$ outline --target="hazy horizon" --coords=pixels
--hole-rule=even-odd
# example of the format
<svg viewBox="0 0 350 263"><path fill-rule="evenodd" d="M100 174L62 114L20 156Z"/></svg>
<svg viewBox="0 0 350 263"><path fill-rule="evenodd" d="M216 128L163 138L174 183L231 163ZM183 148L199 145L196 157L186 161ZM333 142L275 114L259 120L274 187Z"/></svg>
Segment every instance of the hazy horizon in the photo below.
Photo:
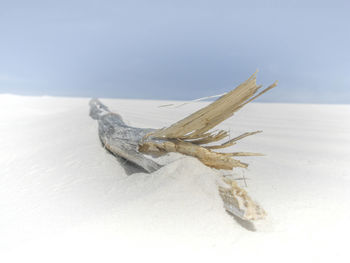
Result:
<svg viewBox="0 0 350 263"><path fill-rule="evenodd" d="M37 96L88 97L140 99L189 100L222 93L230 90L245 80L258 69L257 81L266 87L277 79L280 85L257 100L261 102L350 104L350 51L348 4L344 0L327 5L319 1L300 2L292 1L284 6L277 1L270 1L264 6L258 1L242 6L233 1L130 1L126 2L114 1L76 0L49 3L45 1L2 1L0 12L0 93Z"/></svg>

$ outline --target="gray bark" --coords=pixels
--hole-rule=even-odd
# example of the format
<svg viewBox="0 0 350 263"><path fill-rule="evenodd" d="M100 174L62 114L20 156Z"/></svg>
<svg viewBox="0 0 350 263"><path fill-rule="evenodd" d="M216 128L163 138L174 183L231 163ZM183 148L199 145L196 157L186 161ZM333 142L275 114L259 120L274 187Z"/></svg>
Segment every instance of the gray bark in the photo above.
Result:
<svg viewBox="0 0 350 263"><path fill-rule="evenodd" d="M90 106L90 116L94 119L98 121L98 131L100 139L105 148L107 149L116 156L121 157L151 173L159 169L161 165L146 157L138 151L139 144L144 136L149 133L155 130L153 129L146 129L129 126L125 124L121 116L110 111L106 106L96 99L92 99L89 104Z"/></svg>

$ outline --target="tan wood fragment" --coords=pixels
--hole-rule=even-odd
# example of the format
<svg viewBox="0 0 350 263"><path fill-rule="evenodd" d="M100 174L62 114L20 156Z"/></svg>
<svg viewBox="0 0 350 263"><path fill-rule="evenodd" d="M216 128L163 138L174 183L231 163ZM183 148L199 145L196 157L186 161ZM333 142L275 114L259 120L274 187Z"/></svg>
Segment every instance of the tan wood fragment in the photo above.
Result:
<svg viewBox="0 0 350 263"><path fill-rule="evenodd" d="M266 89L255 95L261 86L256 84L256 72L250 78L231 91L224 95L214 102L183 119L166 128L160 129L147 134L139 145L139 150L144 153L160 155L169 152L177 152L197 158L206 165L212 167L219 169L231 169L235 167L246 167L248 165L232 158L232 156L257 156L261 154L240 152L225 154L227 153L217 153L210 150L226 148L236 144L237 141L247 137L261 132L262 131L248 132L244 133L239 136L220 144L207 145L205 144L216 143L221 140L228 137L228 132L223 130L216 131L212 131L213 128L231 116L245 105L263 94L277 85L277 81Z"/></svg>
<svg viewBox="0 0 350 263"><path fill-rule="evenodd" d="M145 142L139 146L139 151L145 153L151 154L158 155L164 154L168 152L177 152L185 155L192 156L197 158L204 164L210 167L218 169L225 169L230 170L236 167L240 167L245 168L249 165L238 160L234 159L230 156L223 153L219 153L213 152L203 147L193 144L187 142L179 141L165 141L161 143L149 142Z"/></svg>
<svg viewBox="0 0 350 263"><path fill-rule="evenodd" d="M167 128L161 129L151 133L148 136L155 138L177 138L182 139L189 135L193 138L200 138L208 131L226 119L230 117L247 103L258 97L278 84L276 82L262 92L255 96L254 95L261 86L256 84L255 72L249 79L236 88L209 105L201 109Z"/></svg>
<svg viewBox="0 0 350 263"><path fill-rule="evenodd" d="M226 153L226 155L231 156L264 156L264 154L260 153L244 152L234 152L230 153Z"/></svg>
<svg viewBox="0 0 350 263"><path fill-rule="evenodd" d="M252 200L252 199L244 189L240 188L237 184L237 182L232 179L225 178L224 181L227 185L224 187L219 185L219 191L220 195L223 200L225 209L231 213L236 215L240 217L245 220L257 220L262 219L266 217L266 213L262 207Z"/></svg>

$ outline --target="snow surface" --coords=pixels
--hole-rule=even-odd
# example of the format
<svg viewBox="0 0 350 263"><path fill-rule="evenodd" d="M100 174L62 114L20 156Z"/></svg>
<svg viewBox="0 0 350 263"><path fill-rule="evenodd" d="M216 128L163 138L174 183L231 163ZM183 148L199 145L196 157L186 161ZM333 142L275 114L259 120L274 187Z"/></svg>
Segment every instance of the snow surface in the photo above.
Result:
<svg viewBox="0 0 350 263"><path fill-rule="evenodd" d="M138 173L131 174L122 164L102 148L97 135L97 122L88 117L88 99L40 97L24 97L0 94L0 262L121 262L138 260L155 262L210 261L228 260L234 262L256 262L261 260L273 262L350 262L347 249L350 232L350 105L320 105L270 104L252 103L220 126L235 136L247 131L262 130L265 132L245 139L228 150L235 151L265 152L265 157L240 157L250 164L249 169L237 169L233 171L234 176L247 178L247 192L264 207L268 214L267 219L253 224L244 223L225 212L218 192L216 179L218 172L203 165L194 158L173 154L158 160L167 166L152 174ZM122 115L127 124L142 127L159 128L171 124L206 104L206 102L192 104L176 109L160 108L156 106L172 102L160 101L101 99L105 104Z"/></svg>

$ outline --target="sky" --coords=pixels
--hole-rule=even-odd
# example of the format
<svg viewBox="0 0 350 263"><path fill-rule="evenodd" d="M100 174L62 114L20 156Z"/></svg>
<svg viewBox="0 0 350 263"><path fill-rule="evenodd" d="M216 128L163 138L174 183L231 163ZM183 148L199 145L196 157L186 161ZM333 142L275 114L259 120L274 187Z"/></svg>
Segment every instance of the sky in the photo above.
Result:
<svg viewBox="0 0 350 263"><path fill-rule="evenodd" d="M280 85L258 100L265 102L318 103L350 104L350 6L344 1L327 1L331 4L318 1L247 1L243 4L239 1L181 1L124 1L90 0L32 1L0 0L0 93L40 96L106 97L119 98L186 100L223 93L232 89L247 78L258 69L257 82L266 86L278 79Z"/></svg>

